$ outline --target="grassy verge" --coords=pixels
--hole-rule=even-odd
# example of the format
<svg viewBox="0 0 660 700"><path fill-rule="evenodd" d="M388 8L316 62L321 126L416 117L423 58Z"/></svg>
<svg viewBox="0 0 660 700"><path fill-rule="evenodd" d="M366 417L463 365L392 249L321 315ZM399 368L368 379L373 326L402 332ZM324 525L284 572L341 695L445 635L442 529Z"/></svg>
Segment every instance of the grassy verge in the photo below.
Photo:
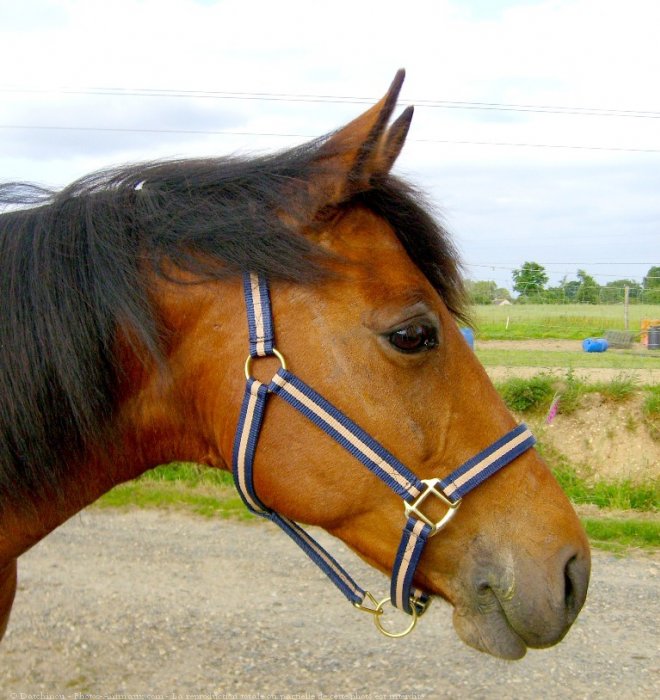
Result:
<svg viewBox="0 0 660 700"><path fill-rule="evenodd" d="M231 475L220 470L208 469L190 463L172 463L152 470L135 480L118 486L100 498L96 503L99 508L126 508L130 507L175 509L193 513L207 517L220 517L241 520L249 520L254 518L247 510L234 488Z"/></svg>
<svg viewBox="0 0 660 700"><path fill-rule="evenodd" d="M644 415L650 426L660 418L660 388L655 386L641 386L634 376L622 372L608 381L587 382L579 379L570 368L563 377L542 372L530 378L512 377L500 382L496 382L495 386L509 408L516 413L540 414L547 411L554 397L561 393L559 412L567 415L576 411L580 406L584 397L597 392L604 399L613 403L626 401L637 393L644 395Z"/></svg>
<svg viewBox="0 0 660 700"><path fill-rule="evenodd" d="M492 348L480 348L478 342L475 351L477 356L483 365L487 367L491 366L557 368L604 368L620 370L633 369L660 369L660 353L644 353L620 350L603 353L587 353L578 349L574 351L556 350L527 350Z"/></svg>
<svg viewBox="0 0 660 700"><path fill-rule="evenodd" d="M608 510L616 510L654 512L658 512L658 481L652 481L641 483L634 483L628 479L614 481L596 480L587 480L579 476L574 468L566 463L565 458L560 458L559 464L547 455L548 449L541 445L540 450L547 462L553 466L553 473L564 491L572 502L578 505L594 505L601 509Z"/></svg>
<svg viewBox="0 0 660 700"><path fill-rule="evenodd" d="M97 501L97 508L169 508L208 517L219 517L246 521L255 519L246 509L233 487L231 474L184 463L173 463L156 469L131 482L117 487ZM657 511L658 499L657 484L637 485L627 482L603 482L587 483L565 462L553 471L570 499L577 504L594 504L607 513L609 509L624 509L635 512ZM593 546L621 553L633 548L654 552L660 550L660 521L631 518L594 517L593 513L582 519ZM553 456L545 454L551 464Z"/></svg>
<svg viewBox="0 0 660 700"><path fill-rule="evenodd" d="M197 488L171 482L156 483L146 480L131 482L118 486L97 501L97 506L103 508L125 508L129 507L150 508L160 508L186 511L208 517L220 517L241 520L247 520L252 518L251 514L247 511L240 498L233 489L201 490Z"/></svg>
<svg viewBox="0 0 660 700"><path fill-rule="evenodd" d="M649 521L632 519L590 518L583 518L582 521L592 546L619 554L624 554L632 549L641 549L651 553L657 553L660 549L660 524L656 521Z"/></svg>

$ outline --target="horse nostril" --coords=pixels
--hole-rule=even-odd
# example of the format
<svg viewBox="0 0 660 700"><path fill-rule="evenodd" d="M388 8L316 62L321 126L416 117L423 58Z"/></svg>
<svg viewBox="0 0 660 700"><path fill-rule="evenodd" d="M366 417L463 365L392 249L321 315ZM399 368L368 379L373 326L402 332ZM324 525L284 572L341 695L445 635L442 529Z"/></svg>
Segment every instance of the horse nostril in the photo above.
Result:
<svg viewBox="0 0 660 700"><path fill-rule="evenodd" d="M564 598L566 609L571 612L575 607L575 589L572 576L572 570L577 556L574 555L567 563L564 570Z"/></svg>
<svg viewBox="0 0 660 700"><path fill-rule="evenodd" d="M576 617L585 601L589 578L589 572L590 568L588 559L575 553L567 562L564 568L564 597L565 609L568 614L571 621Z"/></svg>

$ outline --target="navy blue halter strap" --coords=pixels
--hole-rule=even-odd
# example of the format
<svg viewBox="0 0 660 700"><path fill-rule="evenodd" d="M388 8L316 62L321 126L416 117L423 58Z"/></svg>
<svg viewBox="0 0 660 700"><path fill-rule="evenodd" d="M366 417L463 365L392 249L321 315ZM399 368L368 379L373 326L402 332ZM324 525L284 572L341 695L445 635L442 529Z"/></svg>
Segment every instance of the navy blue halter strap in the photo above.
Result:
<svg viewBox="0 0 660 700"><path fill-rule="evenodd" d="M504 466L534 445L535 439L526 426L521 424L443 479L421 480L392 454L343 413L287 369L284 359L275 348L273 323L267 279L252 272L244 275L243 281L248 320L250 353L246 362L246 386L233 449L233 473L238 492L250 511L273 521L288 534L322 570L347 598L359 608L373 614L378 628L387 636L401 636L411 630L417 618L427 608L429 596L413 586L414 573L427 541L450 521L460 504L462 497ZM391 604L414 617L405 633L392 634L381 625L380 619L386 599L378 603L371 594L362 589L328 552L297 524L265 506L254 491L253 464L267 399L270 394L278 395L330 436L402 498L407 519L393 567L390 596ZM282 365L267 385L251 377L251 364L255 357L276 356ZM446 512L439 522L431 521L421 509L423 502L436 497L446 506Z"/></svg>

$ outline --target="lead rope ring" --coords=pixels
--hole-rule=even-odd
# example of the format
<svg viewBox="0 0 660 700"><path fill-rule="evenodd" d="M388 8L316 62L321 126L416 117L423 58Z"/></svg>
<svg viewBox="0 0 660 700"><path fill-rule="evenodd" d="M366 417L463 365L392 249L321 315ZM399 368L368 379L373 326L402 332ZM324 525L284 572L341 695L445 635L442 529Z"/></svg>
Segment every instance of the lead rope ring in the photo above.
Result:
<svg viewBox="0 0 660 700"><path fill-rule="evenodd" d="M396 607L392 603L390 597L387 597L378 602L371 592L366 591L364 600L368 599L372 603L374 607L365 606L364 603L354 603L354 607L361 611L365 612L372 615L375 625L380 633L389 638L401 638L412 632L416 625L419 618L420 613L416 605L411 605L411 620L407 627L403 630L398 632L394 632L388 629L383 625L382 620L384 612L384 605L389 603L392 607ZM430 603L428 603L424 606L423 611L427 608Z"/></svg>

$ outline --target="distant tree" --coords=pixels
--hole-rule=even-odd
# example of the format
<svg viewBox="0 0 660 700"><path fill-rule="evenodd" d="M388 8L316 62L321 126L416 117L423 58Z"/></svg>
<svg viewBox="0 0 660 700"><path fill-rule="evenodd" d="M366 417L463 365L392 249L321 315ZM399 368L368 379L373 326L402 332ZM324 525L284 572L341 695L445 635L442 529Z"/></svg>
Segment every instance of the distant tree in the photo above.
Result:
<svg viewBox="0 0 660 700"><path fill-rule="evenodd" d="M563 286L559 286L557 287L550 287L545 290L543 296L545 303L553 304L557 304L566 303L566 299L565 290Z"/></svg>
<svg viewBox="0 0 660 700"><path fill-rule="evenodd" d="M623 303L625 296L625 288L629 287L629 303L635 303L640 301L642 294L642 287L640 283L629 279L622 279L609 282L600 289L600 299L601 303Z"/></svg>
<svg viewBox="0 0 660 700"><path fill-rule="evenodd" d="M497 288L495 291L495 296L494 300L502 300L511 301L511 295L508 289L504 288Z"/></svg>
<svg viewBox="0 0 660 700"><path fill-rule="evenodd" d="M583 270L578 270L577 275L579 283L576 296L576 301L579 303L584 303L597 304L599 300L599 286L595 279L589 275Z"/></svg>
<svg viewBox="0 0 660 700"><path fill-rule="evenodd" d="M521 268L513 270L512 276L514 284L513 289L519 293L521 297L527 298L540 295L549 279L545 272L545 268L536 262L531 261L522 263Z"/></svg>
<svg viewBox="0 0 660 700"><path fill-rule="evenodd" d="M577 295L580 284L578 280L567 281L565 276L562 282L562 286L564 293L565 299L567 303L574 303L577 299Z"/></svg>
<svg viewBox="0 0 660 700"><path fill-rule="evenodd" d="M564 276L557 287L549 287L544 293L544 299L546 299L548 303L556 304L557 303L572 303L576 302L577 292L581 282L576 280L568 281L567 277Z"/></svg>
<svg viewBox="0 0 660 700"><path fill-rule="evenodd" d="M644 290L648 290L653 289L660 288L660 266L652 266L649 270L644 278L643 282L643 286Z"/></svg>
<svg viewBox="0 0 660 700"><path fill-rule="evenodd" d="M643 299L644 303L660 303L660 266L654 266L649 269L643 281Z"/></svg>
<svg viewBox="0 0 660 700"><path fill-rule="evenodd" d="M494 281L473 281L469 280L467 283L467 288L470 301L473 304L491 304L495 298L497 286Z"/></svg>

